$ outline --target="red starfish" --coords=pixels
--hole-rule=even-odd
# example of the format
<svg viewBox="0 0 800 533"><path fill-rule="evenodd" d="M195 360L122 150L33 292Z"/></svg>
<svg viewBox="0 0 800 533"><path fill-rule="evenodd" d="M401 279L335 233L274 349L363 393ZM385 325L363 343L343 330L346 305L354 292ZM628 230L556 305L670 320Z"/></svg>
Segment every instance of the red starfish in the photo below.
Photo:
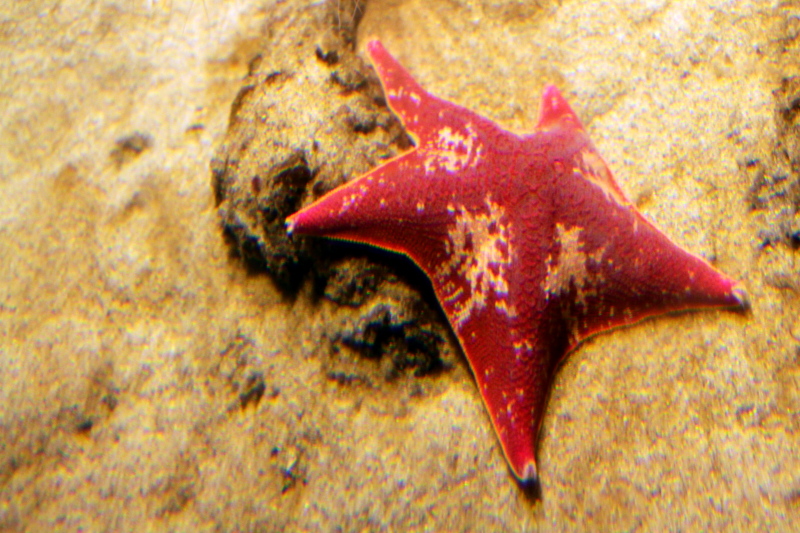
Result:
<svg viewBox="0 0 800 533"><path fill-rule="evenodd" d="M539 120L534 133L515 135L471 111L428 94L377 40L368 43L368 52L381 79L390 106L413 137L415 148L337 189L287 219L288 231L365 243L408 255L431 278L436 294L464 350L510 466L520 482L536 481L535 445L551 380L560 360L586 338L604 330L634 323L652 315L695 308L746 305L744 292L704 260L680 248L640 214L623 193L569 105L553 85L546 88L542 96Z"/></svg>

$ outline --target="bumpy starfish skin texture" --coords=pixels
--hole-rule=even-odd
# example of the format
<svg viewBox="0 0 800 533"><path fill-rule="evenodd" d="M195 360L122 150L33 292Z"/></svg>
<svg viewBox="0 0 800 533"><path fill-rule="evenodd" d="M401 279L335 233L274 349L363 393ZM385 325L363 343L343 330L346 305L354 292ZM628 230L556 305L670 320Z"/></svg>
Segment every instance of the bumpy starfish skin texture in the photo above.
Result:
<svg viewBox="0 0 800 533"><path fill-rule="evenodd" d="M573 111L556 88L549 85L542 94L538 127L530 134L516 135L469 110L428 94L376 40L366 48L380 77L389 104L415 141L415 148L331 192L286 220L290 232L361 242L408 255L430 277L437 296L466 355L510 467L521 482L537 480L536 442L550 385L559 361L588 336L665 312L719 306L745 306L744 293L729 279L700 258L678 247L639 213L621 190Z"/></svg>

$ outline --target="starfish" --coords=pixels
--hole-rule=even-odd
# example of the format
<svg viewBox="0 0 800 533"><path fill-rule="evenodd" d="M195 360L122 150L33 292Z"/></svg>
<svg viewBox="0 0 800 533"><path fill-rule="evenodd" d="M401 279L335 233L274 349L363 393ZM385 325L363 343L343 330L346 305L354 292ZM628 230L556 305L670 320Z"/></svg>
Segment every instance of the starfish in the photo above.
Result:
<svg viewBox="0 0 800 533"><path fill-rule="evenodd" d="M371 41L366 48L380 78L391 110L398 116L414 141L414 148L338 188L286 219L288 232L322 236L364 243L406 255L427 274L470 366L511 470L521 483L537 482L536 444L550 385L559 362L587 337L658 314L698 308L746 306L746 295L733 281L699 257L679 247L646 219L623 193L578 118L554 85L543 89L538 124L533 132L521 135L510 133L485 117L427 93L378 41Z"/></svg>

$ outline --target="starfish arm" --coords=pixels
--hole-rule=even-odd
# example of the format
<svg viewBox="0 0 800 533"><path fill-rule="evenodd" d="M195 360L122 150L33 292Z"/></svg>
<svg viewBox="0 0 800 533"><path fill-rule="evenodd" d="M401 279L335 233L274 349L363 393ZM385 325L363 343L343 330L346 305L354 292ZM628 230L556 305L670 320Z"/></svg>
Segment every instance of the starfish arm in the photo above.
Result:
<svg viewBox="0 0 800 533"><path fill-rule="evenodd" d="M547 130L553 127L563 127L569 124L572 129L583 131L584 129L582 124L578 117L556 86L552 85L548 85L544 89L540 100L539 113L536 130Z"/></svg>
<svg viewBox="0 0 800 533"><path fill-rule="evenodd" d="M517 319L509 319L506 301L490 297L483 309L475 311L465 321L458 307L442 302L450 321L461 321L461 326L456 328L457 337L466 356L505 456L514 475L523 483L535 482L538 477L536 450L539 432L557 360L548 341L533 331L538 324L523 324Z"/></svg>
<svg viewBox="0 0 800 533"><path fill-rule="evenodd" d="M423 89L403 66L392 56L384 48L380 41L374 40L367 43L367 51L380 79L389 105L392 110L400 119L408 131L415 134L421 129L420 122L424 122L424 115L433 111L435 102L439 100Z"/></svg>
<svg viewBox="0 0 800 533"><path fill-rule="evenodd" d="M287 218L286 222L289 233L323 236L367 244L412 256L415 260L420 256L433 257L443 253L442 242L446 234L447 221L452 217L447 213L446 199L437 193L436 187L418 187L419 180L425 179L424 156L417 150L412 150L335 189L305 208Z"/></svg>
<svg viewBox="0 0 800 533"><path fill-rule="evenodd" d="M735 281L717 270L703 259L679 247L634 209L630 208L631 224L619 224L615 238L602 237L605 244L593 248L597 235L590 229L585 236L586 275L583 286L573 285L574 295L563 308L572 326L571 349L584 338L606 330L635 323L649 317L671 312L718 307L747 307L746 297Z"/></svg>
<svg viewBox="0 0 800 533"><path fill-rule="evenodd" d="M462 139L473 137L481 130L493 132L499 129L495 123L462 106L440 99L425 91L398 61L388 53L378 40L368 42L367 52L380 78L389 106L401 121L418 146L435 143L442 139L446 139L454 132L453 140L457 142Z"/></svg>
<svg viewBox="0 0 800 533"><path fill-rule="evenodd" d="M531 221L528 217L509 211L496 190L494 196L486 194L473 201L454 205L443 238L444 251L438 255L418 257L417 261L430 277L438 299L455 332L472 370L508 462L516 477L523 482L535 481L537 474L535 454L537 437L554 368L564 347L559 321L548 314L538 281L544 276L544 265L535 259L540 255L538 242L547 233L546 224L539 224L549 215L545 212L539 215L532 229L522 220ZM519 209L529 215L527 204Z"/></svg>
<svg viewBox="0 0 800 533"><path fill-rule="evenodd" d="M550 85L545 88L541 97L538 122L534 133L524 136L525 140L538 147L544 146L548 158L556 173L568 176L570 171L579 172L581 177L594 183L608 196L614 198L620 205L630 205L631 203L616 181L607 164L595 147L578 117L555 86ZM569 183L562 179L561 188L569 187Z"/></svg>
<svg viewBox="0 0 800 533"><path fill-rule="evenodd" d="M649 317L669 312L714 307L746 307L746 297L735 281L721 273L701 258L679 247L643 216L622 193L608 167L585 135L568 126L550 132L555 139L573 139L570 151L562 151L550 162L555 185L552 196L556 214L553 234L549 240L553 244L545 259L547 274L542 283L546 298L558 301L569 331L569 351L587 337L605 330L634 323ZM556 143L556 153L563 144Z"/></svg>
<svg viewBox="0 0 800 533"><path fill-rule="evenodd" d="M524 291L532 284L523 282L518 278L536 278L525 271L522 257L490 252L454 260L453 246L458 240L451 232L448 262L435 268L425 268L432 280L436 294L454 330L478 385L480 393L510 467L521 483L535 482L538 477L536 450L539 431L556 366L565 348L565 336L558 316L545 306L544 299ZM494 240L494 244L503 239L501 226Z"/></svg>
<svg viewBox="0 0 800 533"><path fill-rule="evenodd" d="M419 264L445 253L441 245L456 211L460 211L471 205L482 205L494 183L510 172L515 153L520 147L521 138L504 130L492 122L460 106L435 98L420 88L410 75L376 40L367 47L377 69L392 108L418 140L416 147L366 174L332 191L310 206L289 217L286 222L289 232L326 236L369 244L408 255Z"/></svg>

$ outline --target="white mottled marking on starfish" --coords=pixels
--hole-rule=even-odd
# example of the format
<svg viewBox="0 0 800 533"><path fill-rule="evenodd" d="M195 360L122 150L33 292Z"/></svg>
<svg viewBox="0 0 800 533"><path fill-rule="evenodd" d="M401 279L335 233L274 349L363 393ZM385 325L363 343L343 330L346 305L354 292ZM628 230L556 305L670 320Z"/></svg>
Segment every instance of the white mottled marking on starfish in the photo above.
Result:
<svg viewBox="0 0 800 533"><path fill-rule="evenodd" d="M560 249L558 256L554 261L551 255L546 259L547 275L542 284L547 300L551 296L564 295L568 293L572 284L576 290L575 302L586 309L586 297L596 294L595 288L598 280L598 275L588 272L588 260L599 265L606 248L601 248L591 254L584 253L580 236L584 228L577 226L566 229L563 224L556 223L556 241L559 245Z"/></svg>
<svg viewBox="0 0 800 533"><path fill-rule="evenodd" d="M509 305L505 299L502 299L497 301L496 305L496 309L502 312L510 318L515 318L518 313L515 305Z"/></svg>
<svg viewBox="0 0 800 533"><path fill-rule="evenodd" d="M425 157L423 163L426 173L430 173L442 168L451 173L455 173L476 165L482 159L483 147L477 140L477 136L472 125L468 124L464 129L463 133L447 126L440 129L436 138L430 147L419 148Z"/></svg>
<svg viewBox="0 0 800 533"><path fill-rule="evenodd" d="M522 356L532 351L532 347L530 343L527 339L521 338L523 339L514 340L512 343L512 347L518 360L522 358ZM515 334L514 337L518 337Z"/></svg>
<svg viewBox="0 0 800 533"><path fill-rule="evenodd" d="M455 209L455 223L451 226L445 244L447 259L436 268L435 275L440 281L443 287L447 288L451 279L455 276L469 291L446 291L445 303L451 307L454 322L457 328L462 328L473 312L484 308L491 292L496 302L496 308L510 317L516 316L517 311L515 307L507 302L508 290L508 277L513 257L513 250L511 244L511 227L503 207L491 201L491 196L487 195L485 201L488 212L471 212L461 207Z"/></svg>

